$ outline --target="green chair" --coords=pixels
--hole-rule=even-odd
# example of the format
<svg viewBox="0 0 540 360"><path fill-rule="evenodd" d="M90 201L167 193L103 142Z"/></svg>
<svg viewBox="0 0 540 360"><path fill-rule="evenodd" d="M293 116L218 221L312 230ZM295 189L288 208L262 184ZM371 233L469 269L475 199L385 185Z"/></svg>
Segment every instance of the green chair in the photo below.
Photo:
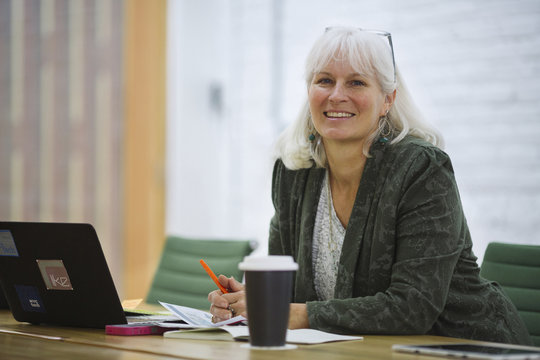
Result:
<svg viewBox="0 0 540 360"><path fill-rule="evenodd" d="M146 303L156 303L160 301L199 309L208 310L210 305L207 298L209 292L218 288L202 267L199 261L203 258L216 275L223 274L229 277L233 276L241 282L243 274L238 268L238 264L254 249L256 243L250 241L190 239L174 236L169 236L166 240L161 259L146 299Z"/></svg>
<svg viewBox="0 0 540 360"><path fill-rule="evenodd" d="M498 282L517 308L528 329L535 346L540 346L540 246L499 243L490 243L486 250L480 273L482 277Z"/></svg>

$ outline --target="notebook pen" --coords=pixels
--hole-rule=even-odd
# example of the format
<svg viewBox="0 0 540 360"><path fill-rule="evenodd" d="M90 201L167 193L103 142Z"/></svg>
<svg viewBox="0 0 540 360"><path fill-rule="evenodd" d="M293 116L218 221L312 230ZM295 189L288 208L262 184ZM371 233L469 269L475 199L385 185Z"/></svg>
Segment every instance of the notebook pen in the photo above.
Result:
<svg viewBox="0 0 540 360"><path fill-rule="evenodd" d="M203 267L207 273L212 279L218 287L223 293L228 293L227 289L226 289L220 284L218 279L214 273L210 268L205 262L202 258L200 261L200 262Z"/></svg>

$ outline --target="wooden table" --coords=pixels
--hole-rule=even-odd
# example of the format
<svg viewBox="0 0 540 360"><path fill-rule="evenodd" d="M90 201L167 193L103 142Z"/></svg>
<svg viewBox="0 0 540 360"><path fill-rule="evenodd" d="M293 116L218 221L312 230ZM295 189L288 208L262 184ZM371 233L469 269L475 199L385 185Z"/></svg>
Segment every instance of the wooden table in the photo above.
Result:
<svg viewBox="0 0 540 360"><path fill-rule="evenodd" d="M430 356L419 356L393 352L390 347L394 344L415 344L464 342L460 339L432 336L364 336L364 340L339 342L311 345L300 345L294 350L270 351L252 350L241 347L245 342L191 340L164 338L158 335L140 336L120 336L106 335L103 329L88 329L34 325L16 322L8 310L0 310L0 359L120 359L124 360L177 359L210 359L220 360L225 359L242 360L246 359L267 360L279 358L286 359L326 360L333 359L375 360L382 359L418 359L422 360L437 359Z"/></svg>

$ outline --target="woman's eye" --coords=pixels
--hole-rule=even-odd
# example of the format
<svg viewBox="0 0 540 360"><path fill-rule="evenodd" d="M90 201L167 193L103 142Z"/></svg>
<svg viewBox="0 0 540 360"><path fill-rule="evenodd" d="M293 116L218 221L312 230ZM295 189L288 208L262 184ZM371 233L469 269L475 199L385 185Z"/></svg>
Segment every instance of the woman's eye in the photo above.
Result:
<svg viewBox="0 0 540 360"><path fill-rule="evenodd" d="M364 82L360 80L352 80L351 83L351 85L356 87L359 86L364 86L366 85L365 82Z"/></svg>
<svg viewBox="0 0 540 360"><path fill-rule="evenodd" d="M328 78L322 78L318 79L316 83L318 84L325 85L332 84L332 80Z"/></svg>

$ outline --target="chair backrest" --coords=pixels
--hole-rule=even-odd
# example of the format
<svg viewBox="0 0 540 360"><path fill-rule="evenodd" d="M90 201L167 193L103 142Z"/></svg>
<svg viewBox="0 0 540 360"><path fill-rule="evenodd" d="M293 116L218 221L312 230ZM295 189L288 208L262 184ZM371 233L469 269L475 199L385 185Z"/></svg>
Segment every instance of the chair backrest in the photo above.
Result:
<svg viewBox="0 0 540 360"><path fill-rule="evenodd" d="M499 243L490 243L486 250L480 273L484 278L498 282L511 300L515 305L518 310L528 329L535 346L540 346L540 246Z"/></svg>
<svg viewBox="0 0 540 360"><path fill-rule="evenodd" d="M253 242L246 240L218 240L190 239L174 236L168 236L166 241L158 267L146 299L147 303L157 303L161 301L199 309L208 310L210 305L207 298L209 292L217 289L217 287L200 264L200 259L204 259L218 277L221 273L229 277L233 276L241 282L243 274L238 268L238 264L253 250Z"/></svg>

